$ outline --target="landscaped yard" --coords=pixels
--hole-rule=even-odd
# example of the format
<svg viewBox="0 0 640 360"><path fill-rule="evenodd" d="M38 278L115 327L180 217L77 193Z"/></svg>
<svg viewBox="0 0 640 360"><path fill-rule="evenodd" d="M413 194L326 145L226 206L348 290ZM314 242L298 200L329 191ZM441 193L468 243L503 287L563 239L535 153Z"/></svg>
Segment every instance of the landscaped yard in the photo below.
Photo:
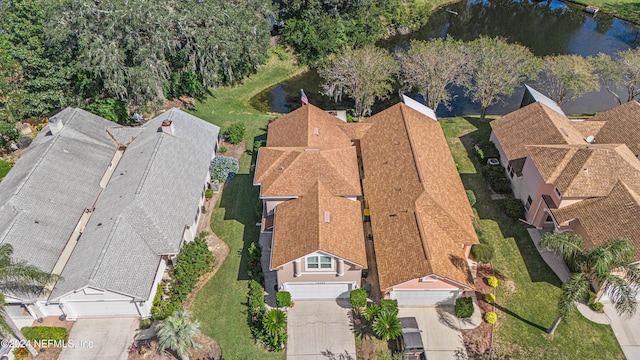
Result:
<svg viewBox="0 0 640 360"><path fill-rule="evenodd" d="M599 7L601 11L618 17L636 24L640 24L640 7L637 0L573 0L573 2L585 5L590 5Z"/></svg>
<svg viewBox="0 0 640 360"><path fill-rule="evenodd" d="M512 358L523 359L619 359L623 358L622 351L610 327L596 324L587 320L577 312L562 321L553 339L545 333L556 317L557 302L561 292L561 282L539 255L528 234L524 225L505 216L497 202L490 199L490 194L475 157L470 155L463 142L488 139L490 132L489 122L482 122L476 119L456 117L440 120L455 160L458 165L464 185L475 192L477 199L475 207L482 230L494 238L496 252L493 264L496 271L504 277L497 289L497 313L499 318L494 335L494 355L512 353ZM462 141L458 138L466 133Z"/></svg>
<svg viewBox="0 0 640 360"><path fill-rule="evenodd" d="M252 185L251 154L246 153L241 157L239 173L227 184L213 213L211 223L213 231L229 245L230 253L217 273L199 292L192 308L193 316L201 321L203 333L219 341L224 359L284 359L284 353L269 353L256 347L248 325L247 308L248 277L246 273L247 261L247 248L250 243L258 240L259 229L256 225L255 205L258 200L258 189ZM262 90L289 77L304 69L295 65L293 59L279 60L273 55L271 60L255 75L245 81L243 85L234 87L214 89L209 97L203 102L197 102L194 114L225 129L232 123L240 122L245 124L247 131L245 138L249 151L253 148L254 138L264 136L264 128L267 124L268 115L254 110L249 104L250 98Z"/></svg>

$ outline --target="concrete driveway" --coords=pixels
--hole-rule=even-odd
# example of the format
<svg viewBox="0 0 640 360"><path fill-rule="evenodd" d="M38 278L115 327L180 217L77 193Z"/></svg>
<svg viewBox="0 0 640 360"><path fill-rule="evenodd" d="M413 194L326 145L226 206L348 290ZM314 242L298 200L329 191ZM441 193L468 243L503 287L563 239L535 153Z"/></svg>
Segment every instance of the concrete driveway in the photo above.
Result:
<svg viewBox="0 0 640 360"><path fill-rule="evenodd" d="M128 349L133 341L133 337L140 321L136 318L95 318L93 319L78 319L70 331L69 338L68 347L64 348L60 355L59 359L64 360L79 360L92 359L115 360L126 360L128 356Z"/></svg>
<svg viewBox="0 0 640 360"><path fill-rule="evenodd" d="M610 320L611 326L618 341L622 348L626 358L629 359L640 359L640 314L636 313L634 316L628 319L619 316L612 304L604 304L604 311Z"/></svg>
<svg viewBox="0 0 640 360"><path fill-rule="evenodd" d="M334 356L339 359L341 355L346 359L355 359L355 344L350 315L350 305L348 301L298 301L288 312L288 335L287 360L329 360Z"/></svg>
<svg viewBox="0 0 640 360"><path fill-rule="evenodd" d="M399 317L415 317L421 332L423 344L425 348L427 359L432 360L458 360L467 359L467 356L460 329L460 319L455 317L453 306L441 306L437 307L399 307Z"/></svg>

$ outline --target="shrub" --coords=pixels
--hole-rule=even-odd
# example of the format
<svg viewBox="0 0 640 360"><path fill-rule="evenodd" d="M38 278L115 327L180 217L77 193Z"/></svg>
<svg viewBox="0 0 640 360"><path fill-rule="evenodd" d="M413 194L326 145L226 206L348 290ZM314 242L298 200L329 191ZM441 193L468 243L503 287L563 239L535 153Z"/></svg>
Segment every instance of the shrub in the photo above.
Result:
<svg viewBox="0 0 640 360"><path fill-rule="evenodd" d="M492 293L487 293L484 297L484 301L490 304L496 303L495 302L496 298L494 294Z"/></svg>
<svg viewBox="0 0 640 360"><path fill-rule="evenodd" d="M246 129L244 123L235 123L228 128L228 129L223 132L226 137L228 142L234 145L241 143L244 139Z"/></svg>
<svg viewBox="0 0 640 360"><path fill-rule="evenodd" d="M394 314L398 315L398 302L397 300L387 299L382 299L381 302L381 310L384 311Z"/></svg>
<svg viewBox="0 0 640 360"><path fill-rule="evenodd" d="M364 310L364 318L368 321L372 321L376 319L377 317L381 312L382 311L380 306L373 304L369 306Z"/></svg>
<svg viewBox="0 0 640 360"><path fill-rule="evenodd" d="M150 319L139 320L139 328L142 329L146 329L150 328L154 320Z"/></svg>
<svg viewBox="0 0 640 360"><path fill-rule="evenodd" d="M455 306L455 311L456 317L461 318L469 318L473 314L474 310L473 303L473 299L470 297L461 297L456 299Z"/></svg>
<svg viewBox="0 0 640 360"><path fill-rule="evenodd" d="M217 180L222 183L226 182L226 181L231 179L237 173L239 169L239 163L237 159L221 155L215 157L211 163L210 172L212 179Z"/></svg>
<svg viewBox="0 0 640 360"><path fill-rule="evenodd" d="M490 186L496 193L505 194L511 192L511 185L509 180L506 176L504 169L500 166L491 166L487 165L482 168L482 172Z"/></svg>
<svg viewBox="0 0 640 360"><path fill-rule="evenodd" d="M479 145L475 145L474 148L474 152L477 157L482 164L484 164L486 158L484 152L480 146Z"/></svg>
<svg viewBox="0 0 640 360"><path fill-rule="evenodd" d="M260 220L262 219L263 211L263 202L259 197L254 208L256 219Z"/></svg>
<svg viewBox="0 0 640 360"><path fill-rule="evenodd" d="M466 193L471 206L474 206L476 203L476 198L475 193L471 190L466 190Z"/></svg>
<svg viewBox="0 0 640 360"><path fill-rule="evenodd" d="M509 180L505 177L503 178L498 179L493 183L491 184L492 188L496 193L501 194L507 194L511 193L511 184Z"/></svg>
<svg viewBox="0 0 640 360"><path fill-rule="evenodd" d="M257 153L262 146L262 142L260 141L255 141L254 144L253 151Z"/></svg>
<svg viewBox="0 0 640 360"><path fill-rule="evenodd" d="M592 309L597 312L602 312L604 308L604 305L600 302L594 302L591 306Z"/></svg>
<svg viewBox="0 0 640 360"><path fill-rule="evenodd" d="M26 347L18 347L13 350L14 357L17 359L25 359L30 357L30 354Z"/></svg>
<svg viewBox="0 0 640 360"><path fill-rule="evenodd" d="M62 327L38 326L33 327L23 327L21 330L26 339L35 341L44 340L65 341L68 337L68 332L66 328Z"/></svg>
<svg viewBox="0 0 640 360"><path fill-rule="evenodd" d="M278 291L276 294L276 298L278 306L281 307L287 307L291 306L291 296L290 292L284 291Z"/></svg>
<svg viewBox="0 0 640 360"><path fill-rule="evenodd" d="M494 276L487 276L486 279L487 285L492 286L490 287L496 288L498 285L498 279Z"/></svg>
<svg viewBox="0 0 640 360"><path fill-rule="evenodd" d="M396 314L391 313L383 310L376 318L373 324L373 330L377 337L384 341L389 341L398 337L402 334L402 330L400 321Z"/></svg>
<svg viewBox="0 0 640 360"><path fill-rule="evenodd" d="M130 123L127 108L127 102L113 98L106 98L104 99L96 99L83 107L83 109L110 121L121 123Z"/></svg>
<svg viewBox="0 0 640 360"><path fill-rule="evenodd" d="M523 218L525 211L523 203L518 199L506 199L501 202L504 212L505 210L506 215L514 219Z"/></svg>
<svg viewBox="0 0 640 360"><path fill-rule="evenodd" d="M220 154L224 154L228 151L228 147L226 146L220 146L218 149L218 153Z"/></svg>
<svg viewBox="0 0 640 360"><path fill-rule="evenodd" d="M366 292L367 291L362 288L350 291L350 301L352 308L356 309L363 308L367 305L367 296Z"/></svg>
<svg viewBox="0 0 640 360"><path fill-rule="evenodd" d="M254 280L249 280L249 290L248 297L249 313L252 317L256 317L255 321L258 321L258 318L261 318L264 313L266 309L265 304L264 289L262 285L258 282Z"/></svg>
<svg viewBox="0 0 640 360"><path fill-rule="evenodd" d="M491 262L493 258L495 251L493 245L485 243L478 244L474 244L471 249L471 253L475 260L479 262L487 264Z"/></svg>
<svg viewBox="0 0 640 360"><path fill-rule="evenodd" d="M213 197L214 193L213 189L206 189L205 192L205 198L207 199L211 199Z"/></svg>
<svg viewBox="0 0 640 360"><path fill-rule="evenodd" d="M497 314L494 312L488 312L484 315L484 319L487 323L491 324L495 324L497 321Z"/></svg>
<svg viewBox="0 0 640 360"><path fill-rule="evenodd" d="M287 318L285 313L278 309L272 309L267 312L264 315L262 323L264 332L263 331L262 341L272 349L277 352L285 349L287 341Z"/></svg>

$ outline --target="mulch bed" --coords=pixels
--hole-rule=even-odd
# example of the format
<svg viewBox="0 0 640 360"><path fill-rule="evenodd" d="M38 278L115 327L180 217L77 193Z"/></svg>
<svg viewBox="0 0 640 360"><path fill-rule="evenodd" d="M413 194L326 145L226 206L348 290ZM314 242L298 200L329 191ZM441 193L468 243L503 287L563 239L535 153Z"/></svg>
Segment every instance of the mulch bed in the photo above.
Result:
<svg viewBox="0 0 640 360"><path fill-rule="evenodd" d="M148 340L138 342L136 347L132 346L129 350L128 360L172 360L179 359L176 355L169 352L170 351L159 352L157 340ZM215 340L203 334L199 334L196 338L196 342L202 346L198 351L193 351L189 358L192 360L221 360L222 358L220 345Z"/></svg>
<svg viewBox="0 0 640 360"><path fill-rule="evenodd" d="M489 355L492 339L492 335L494 326L483 321L479 327L471 330L462 330L463 339L469 359L485 359ZM486 293L493 292L495 289L487 285L484 279L487 276L495 276L493 268L490 264L478 264L477 270L476 297L483 316L487 311L495 311L492 304L487 303L483 300Z"/></svg>

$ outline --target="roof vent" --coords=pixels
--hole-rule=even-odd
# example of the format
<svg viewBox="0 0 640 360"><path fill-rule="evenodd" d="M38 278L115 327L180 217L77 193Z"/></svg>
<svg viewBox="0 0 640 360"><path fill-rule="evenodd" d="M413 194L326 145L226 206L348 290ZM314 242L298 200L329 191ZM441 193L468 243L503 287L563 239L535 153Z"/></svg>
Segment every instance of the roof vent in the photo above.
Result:
<svg viewBox="0 0 640 360"><path fill-rule="evenodd" d="M171 135L175 135L175 129L173 123L173 121L169 119L163 120L161 128L163 133L169 134Z"/></svg>
<svg viewBox="0 0 640 360"><path fill-rule="evenodd" d="M588 168L584 168L584 172L587 173L588 173Z"/></svg>
<svg viewBox="0 0 640 360"><path fill-rule="evenodd" d="M54 116L49 119L49 128L52 134L55 134L62 130L63 126L63 125L62 121L58 118Z"/></svg>
<svg viewBox="0 0 640 360"><path fill-rule="evenodd" d="M324 222L326 223L330 223L330 212L328 211L324 211Z"/></svg>
<svg viewBox="0 0 640 360"><path fill-rule="evenodd" d="M591 144L595 142L595 137L592 135L590 135L585 139L587 143Z"/></svg>
<svg viewBox="0 0 640 360"><path fill-rule="evenodd" d="M567 132L564 128L560 128L560 130L565 137L568 137L569 136Z"/></svg>
<svg viewBox="0 0 640 360"><path fill-rule="evenodd" d="M315 136L319 136L319 128L315 127L314 128L314 134Z"/></svg>

